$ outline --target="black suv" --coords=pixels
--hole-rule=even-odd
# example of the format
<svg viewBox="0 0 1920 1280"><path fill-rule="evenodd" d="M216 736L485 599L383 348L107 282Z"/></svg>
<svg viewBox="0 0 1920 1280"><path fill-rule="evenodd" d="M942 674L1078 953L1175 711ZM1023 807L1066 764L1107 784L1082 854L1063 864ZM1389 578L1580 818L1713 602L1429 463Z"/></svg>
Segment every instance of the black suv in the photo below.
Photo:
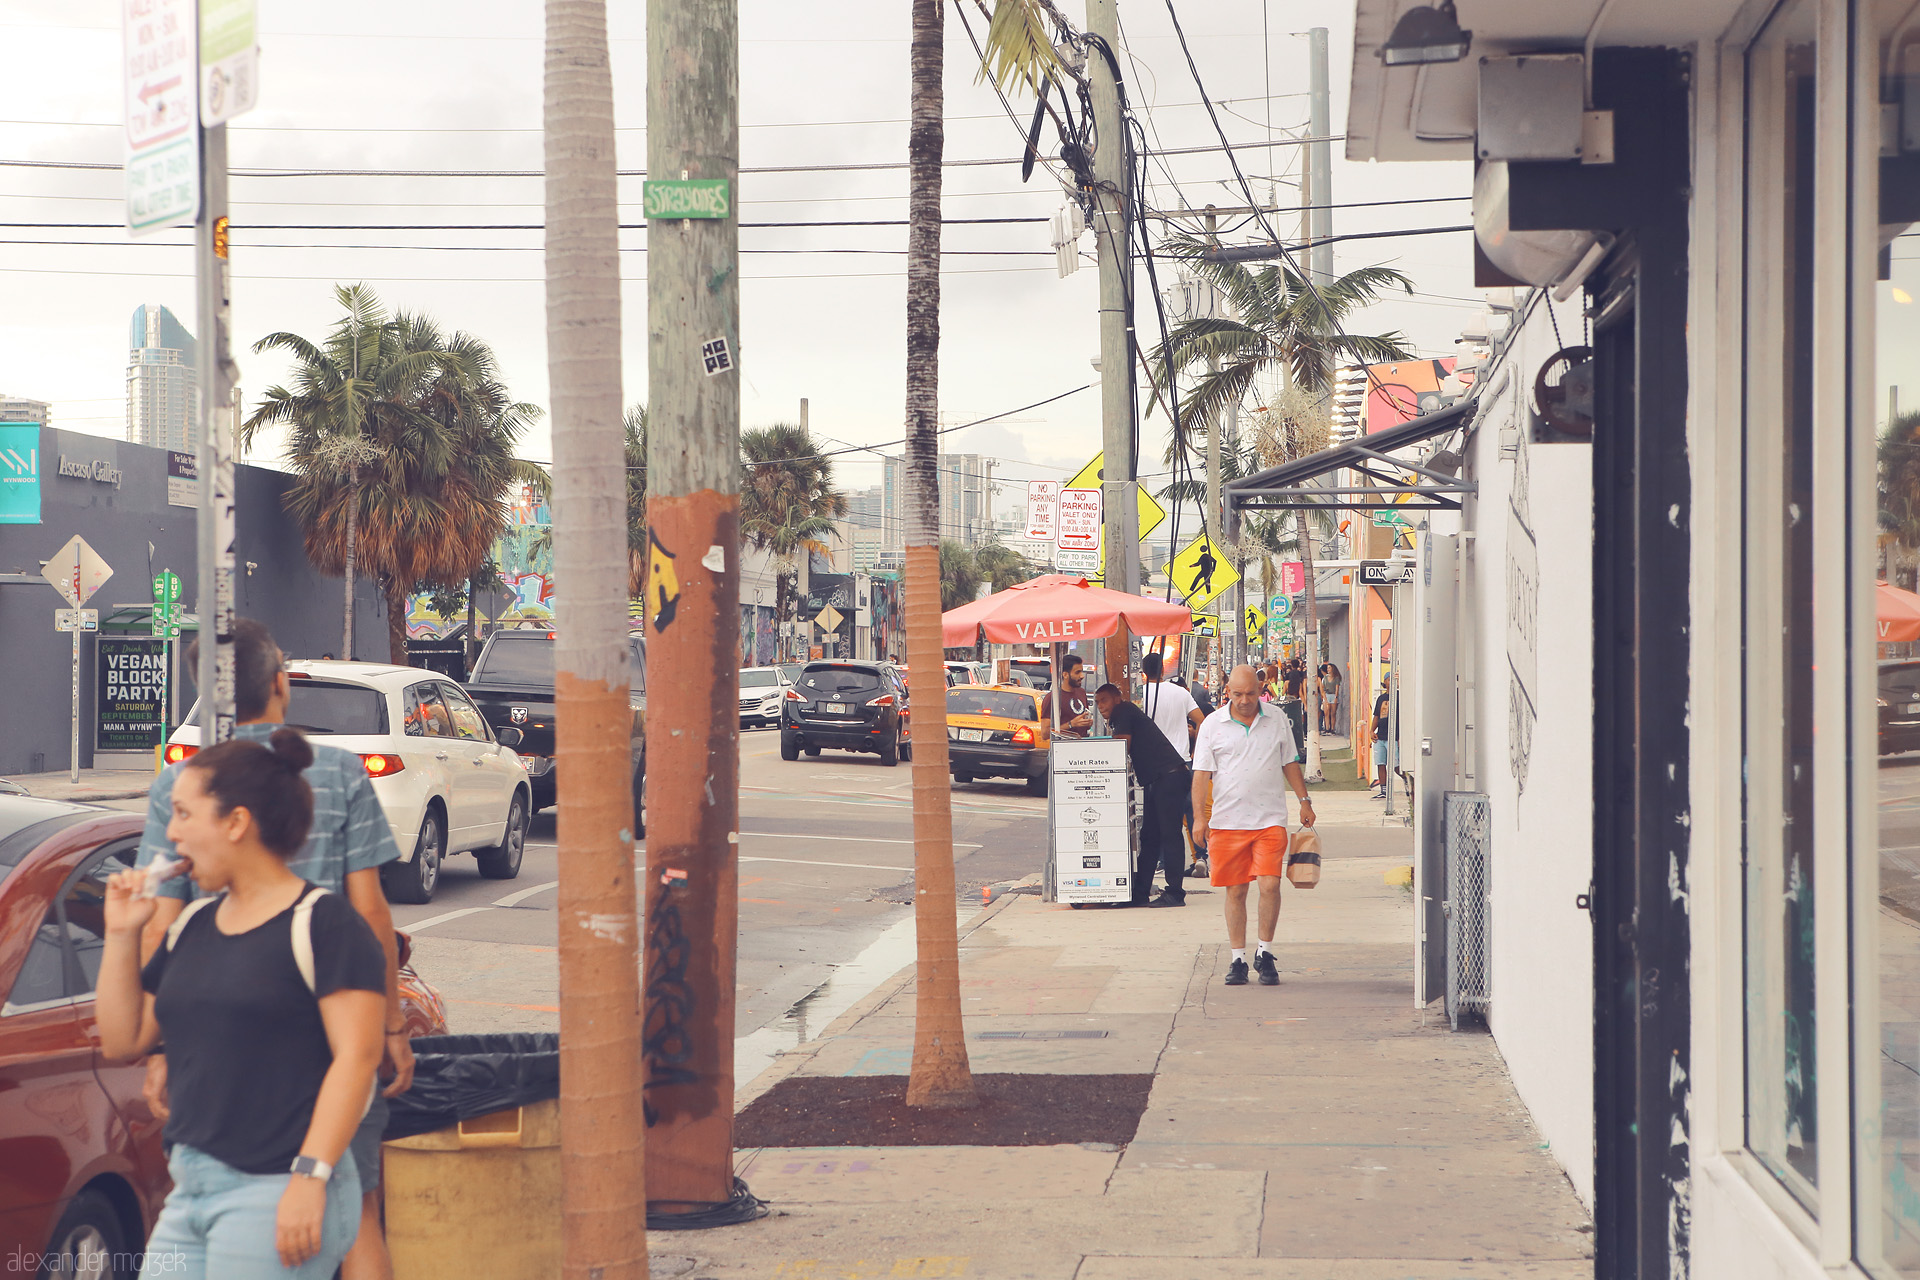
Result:
<svg viewBox="0 0 1920 1280"><path fill-rule="evenodd" d="M1920 749L1920 660L1887 660L1879 663L1877 685L1879 755L1884 756Z"/></svg>
<svg viewBox="0 0 1920 1280"><path fill-rule="evenodd" d="M883 765L893 766L901 759L912 759L906 681L892 664L871 661L825 660L807 663L782 701L781 758L795 761L802 751L814 757L824 748L878 753Z"/></svg>

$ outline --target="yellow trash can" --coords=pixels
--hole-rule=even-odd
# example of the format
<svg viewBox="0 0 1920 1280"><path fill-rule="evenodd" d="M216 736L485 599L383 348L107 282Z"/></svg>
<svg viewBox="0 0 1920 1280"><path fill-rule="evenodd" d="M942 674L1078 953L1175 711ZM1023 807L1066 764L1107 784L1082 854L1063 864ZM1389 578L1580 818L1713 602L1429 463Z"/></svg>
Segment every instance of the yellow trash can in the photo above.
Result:
<svg viewBox="0 0 1920 1280"><path fill-rule="evenodd" d="M465 1120L450 1128L384 1142L383 1182L388 1243L396 1280L465 1280L485 1276L532 1280L558 1279L562 1266L559 1102L542 1101Z"/></svg>

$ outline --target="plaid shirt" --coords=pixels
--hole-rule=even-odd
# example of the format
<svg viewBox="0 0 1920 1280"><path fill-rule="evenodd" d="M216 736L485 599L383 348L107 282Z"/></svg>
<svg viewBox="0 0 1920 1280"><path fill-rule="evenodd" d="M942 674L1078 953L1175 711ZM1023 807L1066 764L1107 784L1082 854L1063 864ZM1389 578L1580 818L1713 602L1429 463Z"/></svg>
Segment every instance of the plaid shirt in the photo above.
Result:
<svg viewBox="0 0 1920 1280"><path fill-rule="evenodd" d="M295 875L336 893L344 893L346 877L355 871L377 867L402 856L358 754L313 742L314 763L303 773L314 794L314 821L305 844L286 864ZM156 779L151 790L145 826L135 866L145 866L161 853L173 857L175 847L165 834L171 816L171 795L181 764L169 765ZM185 900L204 895L187 876L162 882L160 895ZM236 728L235 738L265 743L280 724L245 724Z"/></svg>

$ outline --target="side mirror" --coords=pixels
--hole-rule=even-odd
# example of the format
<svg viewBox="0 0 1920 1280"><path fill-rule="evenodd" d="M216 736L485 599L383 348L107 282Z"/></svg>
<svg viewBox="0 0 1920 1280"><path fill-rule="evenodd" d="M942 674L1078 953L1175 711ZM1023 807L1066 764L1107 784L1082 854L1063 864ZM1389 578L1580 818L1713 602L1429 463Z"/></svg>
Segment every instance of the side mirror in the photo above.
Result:
<svg viewBox="0 0 1920 1280"><path fill-rule="evenodd" d="M524 740L523 730L509 726L497 728L495 732L496 739L500 745L511 748L519 747Z"/></svg>

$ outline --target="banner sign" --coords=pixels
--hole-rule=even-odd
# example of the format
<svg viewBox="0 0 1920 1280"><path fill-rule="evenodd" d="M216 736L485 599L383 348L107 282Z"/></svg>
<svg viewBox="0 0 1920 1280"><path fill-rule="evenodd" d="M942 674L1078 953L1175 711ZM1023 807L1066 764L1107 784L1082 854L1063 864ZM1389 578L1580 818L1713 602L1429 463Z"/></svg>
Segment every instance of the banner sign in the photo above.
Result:
<svg viewBox="0 0 1920 1280"><path fill-rule="evenodd" d="M1027 526L1026 537L1030 540L1053 543L1057 529L1057 507L1060 485L1057 481L1032 481L1028 483Z"/></svg>
<svg viewBox="0 0 1920 1280"><path fill-rule="evenodd" d="M200 494L197 465L198 460L196 454L168 451L166 500L169 505L192 508L198 507Z"/></svg>
<svg viewBox="0 0 1920 1280"><path fill-rule="evenodd" d="M167 688L166 643L148 638L101 635L97 642L97 685L96 750L151 753L162 742L166 728Z"/></svg>
<svg viewBox="0 0 1920 1280"><path fill-rule="evenodd" d="M0 423L0 524L37 524L41 522L40 459L40 426L32 423Z"/></svg>

